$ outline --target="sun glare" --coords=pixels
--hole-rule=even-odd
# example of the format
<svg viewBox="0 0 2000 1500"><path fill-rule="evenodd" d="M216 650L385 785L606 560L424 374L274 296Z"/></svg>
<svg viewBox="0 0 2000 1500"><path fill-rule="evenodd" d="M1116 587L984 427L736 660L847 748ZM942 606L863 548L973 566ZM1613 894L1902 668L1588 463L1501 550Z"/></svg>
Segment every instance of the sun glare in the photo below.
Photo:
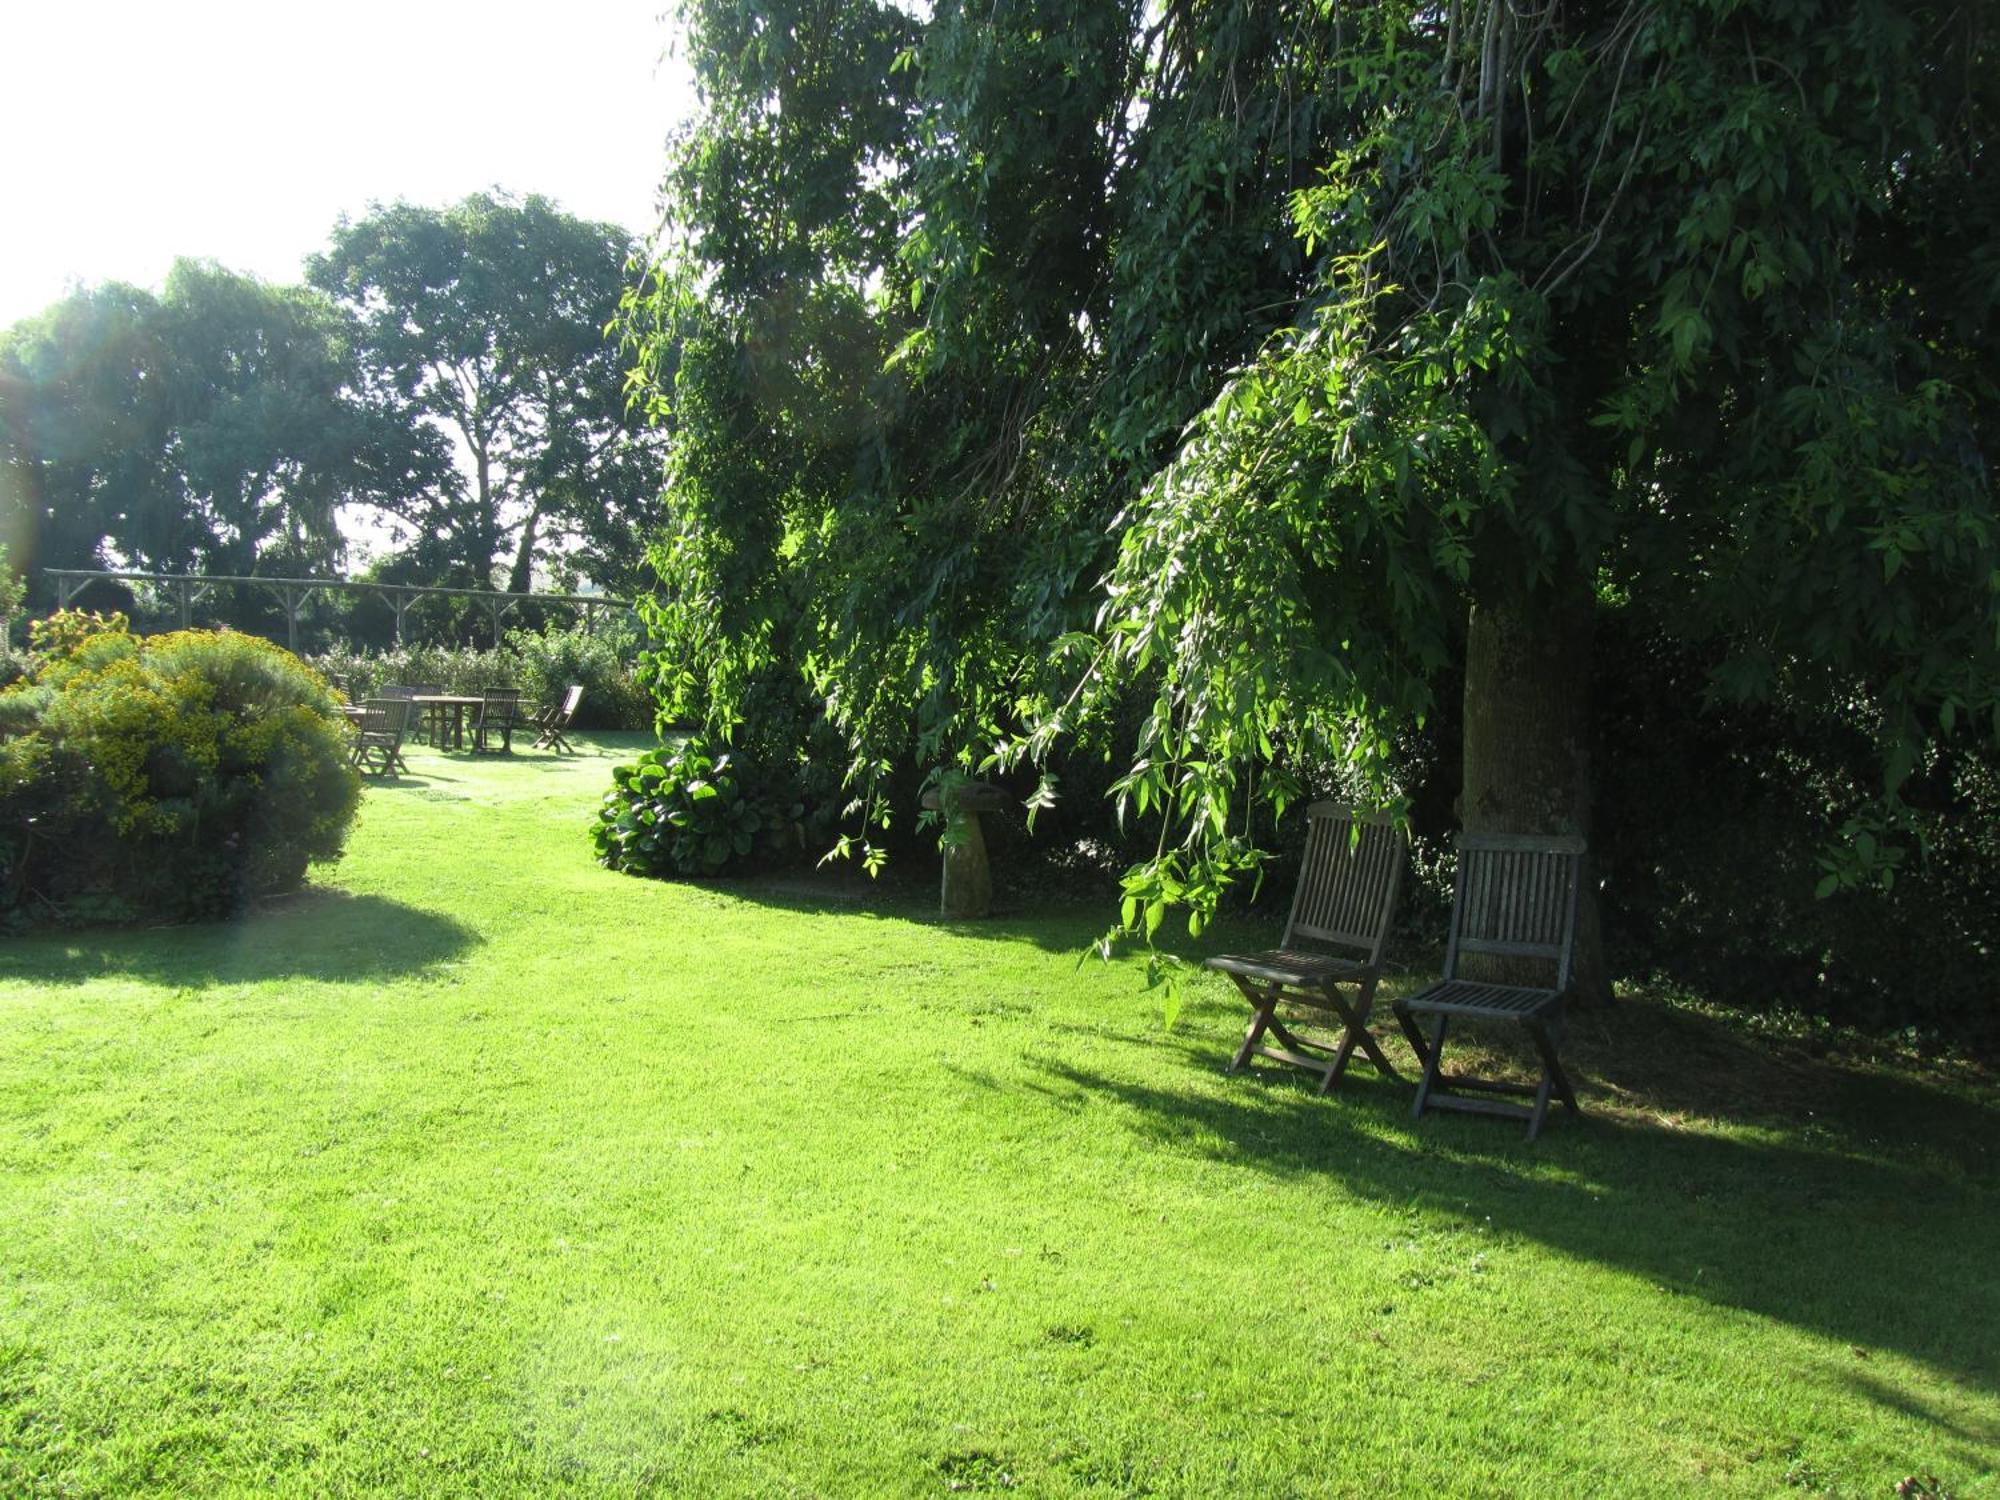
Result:
<svg viewBox="0 0 2000 1500"><path fill-rule="evenodd" d="M322 246L336 218L394 198L439 204L490 188L551 196L573 213L648 232L666 135L690 98L683 68L664 56L670 34L658 0L575 0L563 6L358 0L335 9L210 1L183 5L10 6L0 20L0 128L9 144L5 216L12 228L0 253L0 326L37 311L74 283L119 280L157 287L175 256L206 257L277 282L297 279L303 257Z"/></svg>

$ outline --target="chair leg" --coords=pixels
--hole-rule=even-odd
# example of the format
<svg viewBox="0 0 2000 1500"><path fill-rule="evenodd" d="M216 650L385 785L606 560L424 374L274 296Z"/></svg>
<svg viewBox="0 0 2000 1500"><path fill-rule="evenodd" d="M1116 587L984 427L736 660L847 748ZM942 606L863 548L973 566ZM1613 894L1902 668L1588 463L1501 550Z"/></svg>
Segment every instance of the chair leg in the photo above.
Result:
<svg viewBox="0 0 2000 1500"><path fill-rule="evenodd" d="M1448 1020L1447 1016L1440 1014L1436 1017L1432 1035L1425 1050L1425 1064L1413 1106L1413 1118L1421 1119L1430 1095L1438 1081Z"/></svg>
<svg viewBox="0 0 2000 1500"><path fill-rule="evenodd" d="M1344 1068L1347 1056L1356 1046L1382 1076L1391 1080L1399 1080L1400 1076L1368 1028L1379 978L1370 978L1363 983L1352 1006L1342 1006L1336 989L1329 989L1329 998L1347 1026L1342 1041L1340 1067Z"/></svg>
<svg viewBox="0 0 2000 1500"><path fill-rule="evenodd" d="M1227 1070L1232 1073L1238 1072L1245 1066L1273 1020L1276 1002L1275 996L1260 995L1239 978L1239 986L1252 1006L1253 1016L1244 1040Z"/></svg>
<svg viewBox="0 0 2000 1500"><path fill-rule="evenodd" d="M1527 1142L1532 1143L1536 1140L1545 1120L1552 1089L1552 1079L1546 1067L1534 1097L1534 1102L1529 1116L1526 1135Z"/></svg>
<svg viewBox="0 0 2000 1500"><path fill-rule="evenodd" d="M1535 1021L1528 1028L1543 1066L1545 1079L1572 1114L1581 1113L1571 1085L1560 1063L1554 1043L1545 1025Z"/></svg>
<svg viewBox="0 0 2000 1500"><path fill-rule="evenodd" d="M1344 1031L1335 1053L1333 1061L1319 1089L1320 1094L1325 1094L1344 1072L1355 1049L1355 1030L1350 1026Z"/></svg>
<svg viewBox="0 0 2000 1500"><path fill-rule="evenodd" d="M1429 1045L1412 1015L1402 1009L1399 1004L1394 1013L1399 1026L1416 1059L1420 1070L1428 1061Z"/></svg>

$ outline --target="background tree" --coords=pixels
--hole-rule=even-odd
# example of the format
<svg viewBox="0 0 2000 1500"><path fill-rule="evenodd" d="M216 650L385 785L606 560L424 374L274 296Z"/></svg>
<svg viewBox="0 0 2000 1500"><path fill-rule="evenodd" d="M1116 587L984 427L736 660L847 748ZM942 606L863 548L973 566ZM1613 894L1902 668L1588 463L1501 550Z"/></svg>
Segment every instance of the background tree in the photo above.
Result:
<svg viewBox="0 0 2000 1500"><path fill-rule="evenodd" d="M0 339L0 412L5 415L8 532L26 537L36 567L100 568L115 560L147 572L324 573L338 569L346 548L337 520L342 508L450 483L454 477L443 441L396 409L363 404L349 319L316 291L272 286L209 263L181 261L174 266L159 297L123 286L81 291Z"/></svg>
<svg viewBox="0 0 2000 1500"><path fill-rule="evenodd" d="M315 575L337 572L347 550L338 519L342 507L381 504L384 498L439 485L450 474L445 447L396 411L362 403L351 321L325 297L307 289L274 287L206 263L180 261L171 270L160 301L160 344L165 356L170 432L165 460L181 496L182 547L128 530L120 548L152 568L243 574L255 571Z"/></svg>
<svg viewBox="0 0 2000 1500"><path fill-rule="evenodd" d="M406 406L440 428L463 450L467 482L384 498L381 507L415 534L412 553L444 574L474 585L528 589L536 564L573 550L573 563L610 588L629 586L641 558L641 536L657 490L657 439L628 411L622 359L605 330L617 312L633 244L623 229L569 217L545 199L477 195L444 210L397 203L337 227L330 250L310 261L309 278L355 311L362 333L362 356L372 397L383 408Z"/></svg>
<svg viewBox="0 0 2000 1500"><path fill-rule="evenodd" d="M91 568L104 566L106 540L124 530L131 516L179 508L164 462L168 420L157 299L140 288L113 284L78 291L0 334L0 532L32 591L44 567Z"/></svg>

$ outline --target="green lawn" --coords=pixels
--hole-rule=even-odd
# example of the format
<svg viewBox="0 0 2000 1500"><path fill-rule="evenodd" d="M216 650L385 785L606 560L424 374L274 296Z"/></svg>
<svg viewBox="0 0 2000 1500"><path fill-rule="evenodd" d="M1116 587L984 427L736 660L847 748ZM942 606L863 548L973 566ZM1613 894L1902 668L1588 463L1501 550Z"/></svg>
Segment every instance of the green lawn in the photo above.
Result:
<svg viewBox="0 0 2000 1500"><path fill-rule="evenodd" d="M1011 1488L1022 1494L1887 1495L1905 1474L1935 1474L1951 1495L2000 1495L2000 1111L1975 1082L1926 1085L1885 1067L1834 1065L1647 1002L1578 1025L1589 1120L1554 1119L1537 1147L1490 1119L1407 1117L1408 1092L1359 1069L1333 1099L1272 1068L1225 1076L1240 1007L1208 985L1170 1033L1129 965L1076 964L1108 908L1075 902L941 927L916 891L832 882L672 885L610 875L592 864L584 828L615 751L597 743L576 759L414 755L412 777L368 791L349 857L314 890L232 927L42 936L0 944L0 1493L927 1495Z"/></svg>

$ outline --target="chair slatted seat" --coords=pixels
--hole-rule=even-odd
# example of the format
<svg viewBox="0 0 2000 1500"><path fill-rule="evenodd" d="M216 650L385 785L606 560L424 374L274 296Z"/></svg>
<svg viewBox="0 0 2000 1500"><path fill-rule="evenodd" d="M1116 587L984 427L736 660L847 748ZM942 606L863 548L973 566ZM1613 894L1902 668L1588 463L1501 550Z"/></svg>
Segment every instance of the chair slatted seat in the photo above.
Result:
<svg viewBox="0 0 2000 1500"><path fill-rule="evenodd" d="M1585 846L1581 839L1462 835L1444 976L1436 983L1395 1003L1394 1014L1423 1067L1413 1111L1418 1118L1430 1107L1526 1119L1530 1142L1538 1137L1552 1096L1559 1097L1573 1114L1581 1111L1556 1053L1571 976ZM1542 1079L1534 1085L1444 1073L1442 1059L1450 1023L1460 1019L1516 1025L1526 1034L1541 1065ZM1552 987L1493 981L1461 975L1462 960L1472 954L1550 966ZM1515 1093L1533 1098L1528 1106L1486 1096ZM1431 1022L1428 1036L1419 1028L1420 1017Z"/></svg>
<svg viewBox="0 0 2000 1500"><path fill-rule="evenodd" d="M1357 1048L1386 1077L1397 1075L1366 1027L1381 974L1381 960L1405 865L1405 843L1386 814L1360 814L1334 802L1318 802L1309 807L1307 844L1285 932L1278 948L1254 954L1216 956L1206 961L1209 968L1230 975L1252 1008L1251 1023L1229 1071L1238 1071L1257 1055L1320 1074L1319 1092L1324 1095L1341 1076ZM1333 1014L1342 1028L1337 1042L1300 1034L1305 1027L1278 1020L1280 1004ZM1344 985L1355 988L1352 1000L1341 992Z"/></svg>

